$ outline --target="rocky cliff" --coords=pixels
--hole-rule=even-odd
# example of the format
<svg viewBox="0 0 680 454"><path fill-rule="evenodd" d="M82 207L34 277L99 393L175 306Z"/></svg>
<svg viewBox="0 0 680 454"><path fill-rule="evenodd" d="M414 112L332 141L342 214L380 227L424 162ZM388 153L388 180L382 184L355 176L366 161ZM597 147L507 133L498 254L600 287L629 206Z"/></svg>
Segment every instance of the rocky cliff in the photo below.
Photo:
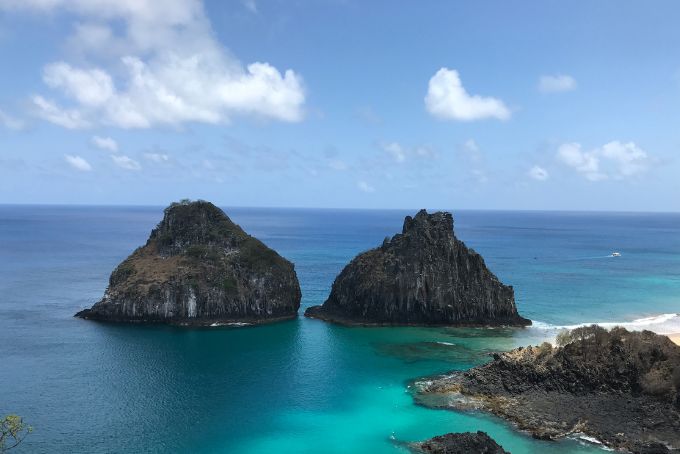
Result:
<svg viewBox="0 0 680 454"><path fill-rule="evenodd" d="M555 348L546 343L538 347L520 348L507 353L495 354L491 363L463 372L456 372L434 379L429 378L416 384L416 400L421 404L433 407L475 410L483 409L509 420L538 439L555 439L571 435L585 435L596 438L608 447L639 453L663 453L680 451L680 348L665 337L649 332L629 332L622 328L614 328L609 332L600 327L593 326L575 329L558 337L559 346Z"/></svg>
<svg viewBox="0 0 680 454"><path fill-rule="evenodd" d="M301 293L294 266L260 241L246 233L229 219L221 209L206 201L184 202L171 204L165 211L163 219L152 232L145 246L138 248L113 271L103 298L91 308L79 312L76 316L88 319L123 322L156 322L198 325L238 322L254 323L295 317L299 308Z"/></svg>
<svg viewBox="0 0 680 454"><path fill-rule="evenodd" d="M512 287L502 284L486 266L482 257L454 236L452 214L444 212L429 214L422 209L415 217L406 216L402 233L384 241L382 245L359 255L346 266L335 280L329 297L322 306L311 307L305 312L306 316L348 324L461 325L530 325L530 321L519 316L516 309Z"/></svg>
<svg viewBox="0 0 680 454"><path fill-rule="evenodd" d="M424 442L413 443L409 446L413 452L431 454L509 454L506 451L484 432L479 431L475 433L468 432L464 433L450 433L443 435L434 437Z"/></svg>

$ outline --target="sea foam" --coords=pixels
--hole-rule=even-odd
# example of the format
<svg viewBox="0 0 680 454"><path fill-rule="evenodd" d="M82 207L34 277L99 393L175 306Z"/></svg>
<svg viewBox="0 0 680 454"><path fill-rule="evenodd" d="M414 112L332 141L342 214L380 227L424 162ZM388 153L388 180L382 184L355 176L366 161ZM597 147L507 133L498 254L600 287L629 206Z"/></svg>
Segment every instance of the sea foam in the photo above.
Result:
<svg viewBox="0 0 680 454"><path fill-rule="evenodd" d="M551 331L565 329L572 329L583 326L595 324L608 329L618 326L634 331L648 330L662 335L680 333L680 314L676 313L668 313L637 319L631 321L609 322L592 322L570 325L554 325L539 321L533 321L532 327L541 330Z"/></svg>

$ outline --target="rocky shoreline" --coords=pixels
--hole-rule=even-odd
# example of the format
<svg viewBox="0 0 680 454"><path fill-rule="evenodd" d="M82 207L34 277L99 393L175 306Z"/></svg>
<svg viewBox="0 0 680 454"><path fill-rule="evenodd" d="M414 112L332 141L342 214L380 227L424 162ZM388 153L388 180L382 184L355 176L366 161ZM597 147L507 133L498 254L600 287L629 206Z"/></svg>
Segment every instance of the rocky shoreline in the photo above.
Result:
<svg viewBox="0 0 680 454"><path fill-rule="evenodd" d="M519 348L510 352L495 355L490 363L464 372L457 372L416 383L416 403L430 407L490 412L515 424L518 429L529 433L536 438L553 440L572 435L583 435L597 439L607 447L638 453L662 453L680 451L680 349L666 337L649 332L629 332L622 328L615 328L609 332L599 327L583 327L557 338L562 345L554 348L547 344L537 347Z"/></svg>

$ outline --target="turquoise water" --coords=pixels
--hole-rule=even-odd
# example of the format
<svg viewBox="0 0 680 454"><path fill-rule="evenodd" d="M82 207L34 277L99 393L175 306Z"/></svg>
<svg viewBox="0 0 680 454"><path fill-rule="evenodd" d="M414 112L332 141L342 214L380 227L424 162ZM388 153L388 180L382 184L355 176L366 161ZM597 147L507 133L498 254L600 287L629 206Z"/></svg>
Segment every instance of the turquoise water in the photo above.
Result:
<svg viewBox="0 0 680 454"><path fill-rule="evenodd" d="M658 317L638 324L662 331L680 331L679 317L658 315L680 313L680 215L505 212L454 212L456 234L484 256L489 266L504 281L515 286L520 313L540 323L531 329L349 328L306 319L259 327L198 329L100 324L72 318L72 314L100 298L112 268L138 245L142 244L162 214L162 208L44 207L0 206L0 413L21 413L36 428L18 452L189 452L260 453L348 452L403 453L402 443L452 431L485 430L513 453L554 452L603 452L596 447L575 440L553 443L536 441L495 418L482 414L428 409L414 405L408 387L413 379L483 363L491 352L540 341L554 334L554 326L593 322L628 322L645 317ZM350 258L400 230L405 212L256 209L226 209L235 221L295 263L303 292L302 308L322 303L336 274ZM621 251L622 257L608 257L612 251Z"/></svg>

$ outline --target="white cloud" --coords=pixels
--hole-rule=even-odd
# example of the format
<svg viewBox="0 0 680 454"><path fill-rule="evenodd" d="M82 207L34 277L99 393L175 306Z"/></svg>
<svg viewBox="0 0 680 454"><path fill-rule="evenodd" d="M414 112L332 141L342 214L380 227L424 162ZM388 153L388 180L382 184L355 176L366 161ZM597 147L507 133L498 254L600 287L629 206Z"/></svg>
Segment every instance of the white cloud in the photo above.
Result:
<svg viewBox="0 0 680 454"><path fill-rule="evenodd" d="M511 112L500 99L468 94L463 86L457 71L442 67L429 81L428 92L425 98L426 107L429 113L438 118L465 121L470 121L488 118L494 118L504 120L510 118Z"/></svg>
<svg viewBox="0 0 680 454"><path fill-rule="evenodd" d="M369 184L365 181L357 181L357 186L359 190L366 193L370 193L375 192L375 188Z"/></svg>
<svg viewBox="0 0 680 454"><path fill-rule="evenodd" d="M115 164L119 167L128 170L137 171L142 169L140 163L134 160L127 156L123 155L110 155Z"/></svg>
<svg viewBox="0 0 680 454"><path fill-rule="evenodd" d="M84 119L80 111L73 109L62 109L56 106L53 102L46 99L38 95L32 97L33 104L37 109L38 115L47 120L60 126L70 129L78 129L90 126L90 123Z"/></svg>
<svg viewBox="0 0 680 454"><path fill-rule="evenodd" d="M616 141L612 141L600 148L599 152L604 159L612 160L616 165L618 169L619 177L625 177L634 175L644 171L649 167L649 159L647 153L639 147L634 142L623 143Z"/></svg>
<svg viewBox="0 0 680 454"><path fill-rule="evenodd" d="M74 98L79 103L85 106L92 106L94 107L103 105L110 101L114 94L113 80L109 74L100 69L93 69L85 70L75 68L64 62L59 62L45 66L43 74L43 81L52 88L61 89L66 95Z"/></svg>
<svg viewBox="0 0 680 454"><path fill-rule="evenodd" d="M548 179L549 178L549 174L547 170L537 165L534 165L529 171L528 173L530 177L536 180L540 181L544 181Z"/></svg>
<svg viewBox="0 0 680 454"><path fill-rule="evenodd" d="M399 163L403 163L406 159L406 152L400 144L396 142L391 143L383 144L382 149L392 157L395 161Z"/></svg>
<svg viewBox="0 0 680 454"><path fill-rule="evenodd" d="M98 148L109 151L114 152L114 153L118 151L118 145L116 141L110 137L103 137L95 135L91 140L93 145Z"/></svg>
<svg viewBox="0 0 680 454"><path fill-rule="evenodd" d="M607 178L607 175L600 172L600 160L595 151L583 151L580 143L567 143L562 145L558 149L557 156L560 161L583 175L590 181L599 181Z"/></svg>
<svg viewBox="0 0 680 454"><path fill-rule="evenodd" d="M383 143L379 144L380 149L392 158L396 163L401 164L409 160L413 161L415 159L425 160L437 158L437 153L433 149L426 145L408 146L404 146L397 142L391 142L387 143Z"/></svg>
<svg viewBox="0 0 680 454"><path fill-rule="evenodd" d="M538 90L543 93L550 93L563 92L575 90L577 85L576 81L572 76L559 74L557 75L544 75L539 78Z"/></svg>
<svg viewBox="0 0 680 454"><path fill-rule="evenodd" d="M0 124L6 128L14 130L21 130L24 126L23 122L5 113L4 111L0 110Z"/></svg>
<svg viewBox="0 0 680 454"><path fill-rule="evenodd" d="M144 155L145 159L149 160L149 161L157 163L161 163L169 161L169 157L167 154L159 153L144 153Z"/></svg>
<svg viewBox="0 0 680 454"><path fill-rule="evenodd" d="M591 181L598 181L610 178L621 179L639 174L647 170L650 164L650 159L647 153L633 142L622 143L618 141L613 141L589 151L584 151L580 143L569 143L561 145L558 149L557 154L558 160L575 170Z"/></svg>
<svg viewBox="0 0 680 454"><path fill-rule="evenodd" d="M68 155L68 154L64 156L67 163L73 168L79 171L91 171L92 167L85 159L79 156L75 155Z"/></svg>
<svg viewBox="0 0 680 454"><path fill-rule="evenodd" d="M125 128L146 128L158 125L178 125L185 122L228 123L233 116L249 115L287 122L302 121L305 94L301 77L292 70L281 71L264 61L244 65L218 43L200 0L170 0L161 2L150 0L0 0L0 9L18 9L44 13L64 10L76 17L78 22L68 43L84 55L79 61L99 61L98 65L84 63L77 66L61 61L46 65L43 74L44 83L61 98L58 103L43 96L32 96L38 114L47 120L68 128L80 128L98 124L110 125Z"/></svg>

